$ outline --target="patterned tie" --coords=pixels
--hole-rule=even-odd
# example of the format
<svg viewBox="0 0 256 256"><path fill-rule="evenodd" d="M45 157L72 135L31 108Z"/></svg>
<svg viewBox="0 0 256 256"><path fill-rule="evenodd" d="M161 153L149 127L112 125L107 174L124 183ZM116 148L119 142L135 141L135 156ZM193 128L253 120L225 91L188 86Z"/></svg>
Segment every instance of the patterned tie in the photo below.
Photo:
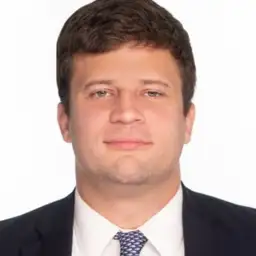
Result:
<svg viewBox="0 0 256 256"><path fill-rule="evenodd" d="M118 232L114 237L115 240L119 240L120 244L120 256L139 256L141 251L143 247L147 241L147 239L138 229L137 231L123 232Z"/></svg>

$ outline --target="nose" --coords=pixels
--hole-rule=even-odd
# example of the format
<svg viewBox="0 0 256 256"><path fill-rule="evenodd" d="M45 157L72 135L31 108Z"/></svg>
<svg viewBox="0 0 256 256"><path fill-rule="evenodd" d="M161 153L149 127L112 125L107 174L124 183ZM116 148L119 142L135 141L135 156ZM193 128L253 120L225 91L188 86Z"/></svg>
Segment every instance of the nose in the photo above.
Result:
<svg viewBox="0 0 256 256"><path fill-rule="evenodd" d="M140 99L136 99L136 96L131 93L125 92L127 93L120 94L118 98L116 100L114 104L113 110L111 111L110 118L110 122L112 123L116 123L131 124L135 122L140 122L144 121L144 119L143 115L139 109L138 108L138 100Z"/></svg>

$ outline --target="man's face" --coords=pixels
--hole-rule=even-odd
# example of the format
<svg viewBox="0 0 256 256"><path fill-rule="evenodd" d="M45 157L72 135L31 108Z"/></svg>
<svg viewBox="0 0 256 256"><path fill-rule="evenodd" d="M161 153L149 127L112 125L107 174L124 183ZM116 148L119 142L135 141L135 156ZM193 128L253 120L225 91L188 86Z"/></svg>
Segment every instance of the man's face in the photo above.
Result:
<svg viewBox="0 0 256 256"><path fill-rule="evenodd" d="M194 105L190 110L186 118L183 113L182 88L181 79L176 62L167 50L138 47L130 48L125 46L117 50L102 54L81 55L74 58L71 86L71 108L69 117L65 115L63 107L60 103L58 110L58 118L64 140L72 143L76 159L77 171L88 176L124 184L138 184L159 182L165 180L173 173L179 171L179 159L184 143L189 143L194 117Z"/></svg>

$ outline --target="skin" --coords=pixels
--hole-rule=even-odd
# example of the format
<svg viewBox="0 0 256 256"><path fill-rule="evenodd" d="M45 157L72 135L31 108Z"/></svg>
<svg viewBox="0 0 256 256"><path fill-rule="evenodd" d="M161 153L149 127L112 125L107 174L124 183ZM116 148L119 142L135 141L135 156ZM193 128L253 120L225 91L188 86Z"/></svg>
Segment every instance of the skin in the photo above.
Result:
<svg viewBox="0 0 256 256"><path fill-rule="evenodd" d="M180 184L180 165L179 160L184 145L190 141L195 115L195 108L193 103L186 117L183 113L182 84L177 63L168 50L160 49L154 49L147 47L132 47L126 45L107 53L78 55L74 57L73 74L71 81L70 110L70 116L66 115L62 104L58 104L58 121L64 141L72 144L76 160L76 179L78 192L85 202L107 219L121 228L132 229L140 226L164 207L168 202L175 195ZM138 143L130 142L136 139Z"/></svg>

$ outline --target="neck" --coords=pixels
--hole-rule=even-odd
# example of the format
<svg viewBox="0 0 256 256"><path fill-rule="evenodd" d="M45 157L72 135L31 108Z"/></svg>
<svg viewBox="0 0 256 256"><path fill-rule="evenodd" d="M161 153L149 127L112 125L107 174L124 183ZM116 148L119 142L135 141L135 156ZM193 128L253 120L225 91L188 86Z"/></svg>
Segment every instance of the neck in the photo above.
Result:
<svg viewBox="0 0 256 256"><path fill-rule="evenodd" d="M169 179L157 184L135 186L125 185L117 185L95 184L81 176L78 172L76 173L77 189L81 197L90 207L120 228L125 229L135 229L141 226L149 219L163 208L176 194L180 185L180 172L176 171Z"/></svg>

